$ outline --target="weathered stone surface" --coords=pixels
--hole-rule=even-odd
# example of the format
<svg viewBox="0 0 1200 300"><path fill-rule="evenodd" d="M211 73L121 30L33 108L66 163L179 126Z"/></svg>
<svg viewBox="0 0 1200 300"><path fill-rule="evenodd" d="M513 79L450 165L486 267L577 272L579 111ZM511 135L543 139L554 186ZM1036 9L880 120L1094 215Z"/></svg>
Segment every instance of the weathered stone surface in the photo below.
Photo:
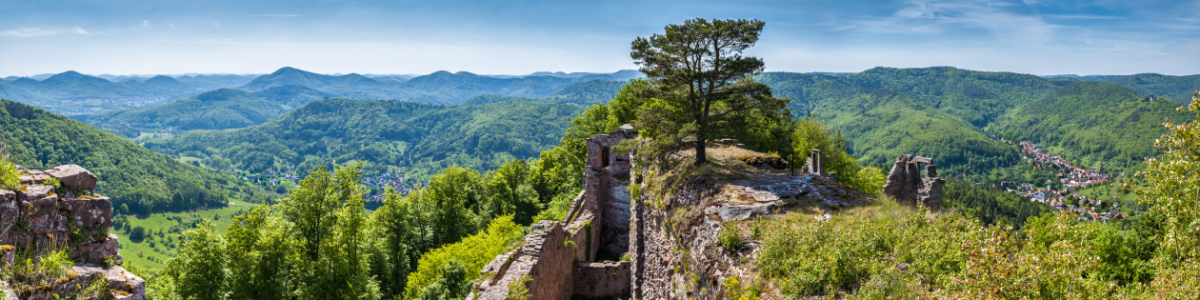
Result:
<svg viewBox="0 0 1200 300"><path fill-rule="evenodd" d="M96 264L81 264L70 268L80 276L76 277L82 282L81 286L86 286L94 277L100 277L107 281L109 294L111 292L112 299L125 300L145 300L145 280L129 272L123 268L118 266L108 267Z"/></svg>
<svg viewBox="0 0 1200 300"><path fill-rule="evenodd" d="M606 262L602 263L586 262L577 263L574 275L574 294L587 297L627 297L630 292L630 276L629 261L623 261L619 262Z"/></svg>
<svg viewBox="0 0 1200 300"><path fill-rule="evenodd" d="M12 244L9 234L16 225L19 220L19 212L16 192L0 189L0 244Z"/></svg>
<svg viewBox="0 0 1200 300"><path fill-rule="evenodd" d="M883 187L884 193L898 203L914 206L921 205L936 211L941 209L942 187L945 181L937 177L936 167L931 158L921 157L914 157L906 154L898 158L894 164L888 177L888 181ZM920 164L925 164L925 173L924 178L920 172Z"/></svg>
<svg viewBox="0 0 1200 300"><path fill-rule="evenodd" d="M110 234L105 240L97 242L82 245L78 247L76 256L82 258L85 262L92 263L105 263L106 259L110 257L114 259L116 265L123 265L123 257L119 254L118 237Z"/></svg>
<svg viewBox="0 0 1200 300"><path fill-rule="evenodd" d="M768 203L764 204L742 205L722 205L717 211L717 213L723 221L735 221L746 220L756 216L767 215L774 213L778 209L778 205L775 203Z"/></svg>
<svg viewBox="0 0 1200 300"><path fill-rule="evenodd" d="M59 180L64 188L71 191L90 191L94 190L98 179L94 174L78 165L63 165L45 171L45 173Z"/></svg>
<svg viewBox="0 0 1200 300"><path fill-rule="evenodd" d="M751 179L733 181L726 185L723 192L717 196L717 201L724 203L768 203L806 195L812 192L813 188L807 181L809 177L790 176L779 174L757 174Z"/></svg>
<svg viewBox="0 0 1200 300"><path fill-rule="evenodd" d="M60 201L59 207L61 211L71 219L77 227L90 229L111 227L112 223L112 209L111 200L107 197L100 196L89 199L85 198L76 198Z"/></svg>
<svg viewBox="0 0 1200 300"><path fill-rule="evenodd" d="M49 186L45 185L29 185L25 186L23 190L19 191L18 196L18 200L25 201L30 201L37 200L45 198L49 196L53 193L53 188Z"/></svg>
<svg viewBox="0 0 1200 300"><path fill-rule="evenodd" d="M83 299L145 299L145 281L118 266L107 267L100 264L111 262L120 265L122 261L117 237L107 233L112 221L112 207L110 198L99 196L70 197L77 191L94 189L96 177L88 171L76 165L68 165L48 170L44 173L39 171L26 171L21 176L25 184L16 191L0 190L0 245L12 245L20 249L66 249L72 260L79 263L71 268L78 276L49 285L22 289L19 299L53 299L54 295L76 295ZM80 290L92 283L94 279L105 279L109 284L108 288L100 290L101 295L79 295ZM67 195L56 194L53 187L43 184L46 178L56 178L62 183ZM4 259L11 260L13 251L8 251Z"/></svg>
<svg viewBox="0 0 1200 300"><path fill-rule="evenodd" d="M41 171L32 170L18 176L21 185L44 184L45 180L50 178L50 176Z"/></svg>

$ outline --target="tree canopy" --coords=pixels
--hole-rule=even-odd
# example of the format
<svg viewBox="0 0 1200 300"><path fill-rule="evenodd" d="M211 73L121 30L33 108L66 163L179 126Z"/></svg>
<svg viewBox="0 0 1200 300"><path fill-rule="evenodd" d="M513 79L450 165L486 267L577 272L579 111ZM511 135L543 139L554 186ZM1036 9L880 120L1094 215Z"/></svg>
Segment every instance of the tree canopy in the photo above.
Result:
<svg viewBox="0 0 1200 300"><path fill-rule="evenodd" d="M650 80L651 88L643 90L643 101L649 102L638 111L639 127L645 135L665 143L678 143L686 139L695 139L696 164L706 163L705 152L706 139L717 136L720 132L745 128L745 114L754 111L781 114L788 100L773 97L770 88L748 77L763 71L764 63L760 58L743 56L742 52L756 43L765 23L758 20L716 20L692 19L681 25L667 25L664 34L656 34L649 37L640 37L633 41L631 56Z"/></svg>

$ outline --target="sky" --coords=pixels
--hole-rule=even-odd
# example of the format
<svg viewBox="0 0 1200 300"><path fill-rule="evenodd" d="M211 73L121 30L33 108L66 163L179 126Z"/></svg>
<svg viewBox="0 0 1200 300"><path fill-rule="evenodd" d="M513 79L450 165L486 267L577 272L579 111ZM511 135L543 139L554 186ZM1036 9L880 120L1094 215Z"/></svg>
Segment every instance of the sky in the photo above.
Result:
<svg viewBox="0 0 1200 300"><path fill-rule="evenodd" d="M0 76L24 76L73 70L88 74L164 74L209 73L262 74L287 66L320 73L425 74L440 70L493 74L526 74L538 71L603 72L638 68L629 56L630 44L636 37L662 33L664 26L695 18L722 19L758 19L766 22L760 41L745 54L763 58L768 71L809 72L857 72L876 67L914 67L947 66L986 71L1006 71L1041 75L1158 73L1176 75L1200 73L1200 0L1105 0L1083 1L1031 0L981 0L951 1L923 0L665 1L545 1L513 0L484 1L228 0L65 0L0 0Z"/></svg>

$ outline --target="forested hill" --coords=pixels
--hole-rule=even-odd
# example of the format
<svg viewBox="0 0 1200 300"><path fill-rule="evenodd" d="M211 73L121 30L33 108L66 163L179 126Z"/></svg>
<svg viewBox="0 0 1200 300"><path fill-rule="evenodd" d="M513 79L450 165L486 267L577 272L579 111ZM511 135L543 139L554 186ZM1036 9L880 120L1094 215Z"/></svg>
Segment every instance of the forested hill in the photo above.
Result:
<svg viewBox="0 0 1200 300"><path fill-rule="evenodd" d="M383 100L324 99L314 102L261 125L230 131L193 131L167 139L146 142L147 147L163 153L201 158L210 166L239 169L253 172L278 171L305 171L318 165L345 164L353 160L366 162L367 174L387 171L404 174L409 178L425 180L436 171L455 164L483 170L493 169L510 160L536 157L540 152L557 145L569 121L582 111L582 105L522 102L450 106Z"/></svg>
<svg viewBox="0 0 1200 300"><path fill-rule="evenodd" d="M245 85L242 89L254 91L285 85L296 85L310 88L341 97L357 99L388 99L422 103L445 104L459 104L479 95L491 95L534 98L550 96L576 83L600 80L604 81L619 82L638 77L640 73L628 71L623 71L610 74L594 74L575 76L537 76L503 77L479 75L467 72L454 73L442 71L412 78L404 81L392 80L377 80L357 74L351 74L338 76L318 74L289 67L285 67L271 74L264 75Z"/></svg>
<svg viewBox="0 0 1200 300"><path fill-rule="evenodd" d="M223 129L247 127L263 123L293 109L313 101L330 97L329 94L298 85L283 85L269 88L255 92L233 89L221 89L201 94L184 100L162 105L144 107L93 115L77 116L73 118L89 123L99 128L131 138L138 136L140 132L182 131L200 129Z"/></svg>
<svg viewBox="0 0 1200 300"><path fill-rule="evenodd" d="M67 71L39 81L28 78L17 78L13 80L0 80L0 99L7 99L40 107L59 114L70 115L91 114L170 101L182 95L191 94L224 87L232 87L244 83L239 75L223 75L181 76L181 80L165 76L157 76L142 81L130 80L115 82L101 78L82 74L74 71Z"/></svg>
<svg viewBox="0 0 1200 300"><path fill-rule="evenodd" d="M1154 141L1167 131L1160 125L1168 118L1177 122L1190 121L1191 115L1175 110L1181 104L1161 98L1151 103L1132 89L1114 84L1084 81L1067 86L1044 98L1014 109L996 122L989 128L1008 136L1037 143L1053 153L1076 160L1086 168L1093 168L1112 173L1118 173L1136 165L1147 157L1158 153L1153 147Z"/></svg>
<svg viewBox="0 0 1200 300"><path fill-rule="evenodd" d="M1200 75L1176 76L1165 75L1150 73L1139 74L1124 76L1116 76L1102 81L1131 88L1140 95L1147 96L1151 95L1159 97L1168 97L1178 102L1185 103L1191 99L1192 93L1200 88Z"/></svg>
<svg viewBox="0 0 1200 300"><path fill-rule="evenodd" d="M871 89L859 87L847 77L796 73L767 73L759 75L758 80L771 86L775 95L793 99L789 105L795 114L810 114L822 120L826 120L845 136L851 150L861 161L876 164L886 164L902 154L915 154L934 158L940 169L948 175L973 174L984 174L991 168L1011 166L1019 162L1019 155L1012 147L987 137L971 124L916 100L901 92L879 88Z"/></svg>
<svg viewBox="0 0 1200 300"><path fill-rule="evenodd" d="M0 149L9 153L13 162L29 167L49 167L67 164L77 164L95 173L100 179L96 192L112 197L114 208L119 211L126 206L132 213L143 213L151 211L189 209L209 205L221 205L231 200L261 202L274 195L236 179L232 176L180 163L165 155L148 150L126 139L36 107L0 99Z"/></svg>
<svg viewBox="0 0 1200 300"><path fill-rule="evenodd" d="M1055 83L1033 75L1004 72L987 72L966 70L949 67L941 67L905 69L879 67L842 77L853 85L865 89L887 89L900 92L920 102L962 119L978 127L986 126L991 121L1011 108L1046 96L1059 87Z"/></svg>

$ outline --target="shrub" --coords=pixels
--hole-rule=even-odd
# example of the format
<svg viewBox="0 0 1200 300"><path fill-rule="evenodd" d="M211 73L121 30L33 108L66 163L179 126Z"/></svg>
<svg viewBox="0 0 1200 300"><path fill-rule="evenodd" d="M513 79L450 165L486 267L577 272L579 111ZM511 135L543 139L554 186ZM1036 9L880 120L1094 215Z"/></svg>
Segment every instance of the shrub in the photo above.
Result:
<svg viewBox="0 0 1200 300"><path fill-rule="evenodd" d="M130 232L129 236L130 240L136 243L141 243L146 237L145 233L146 229L141 226L135 226Z"/></svg>
<svg viewBox="0 0 1200 300"><path fill-rule="evenodd" d="M743 244L743 240L739 233L733 224L726 224L721 231L718 238L719 244L727 251L732 252L736 252L742 248Z"/></svg>

